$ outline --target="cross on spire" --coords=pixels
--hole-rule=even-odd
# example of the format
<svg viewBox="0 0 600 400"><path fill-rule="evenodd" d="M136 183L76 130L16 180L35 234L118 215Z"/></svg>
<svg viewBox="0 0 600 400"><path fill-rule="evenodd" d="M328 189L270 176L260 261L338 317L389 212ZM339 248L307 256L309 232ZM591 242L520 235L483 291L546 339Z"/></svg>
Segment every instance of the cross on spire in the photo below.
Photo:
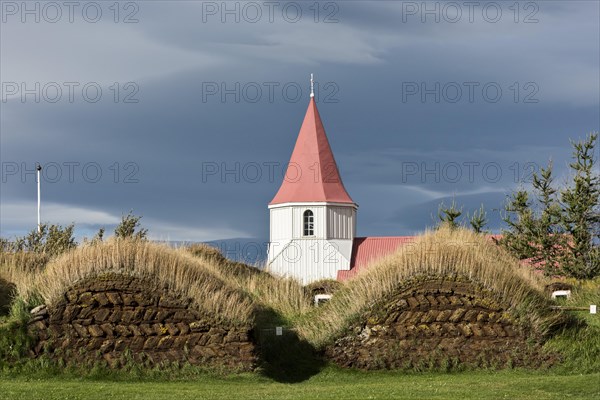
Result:
<svg viewBox="0 0 600 400"><path fill-rule="evenodd" d="M311 73L310 86L310 97L313 98L314 98L314 86L313 73Z"/></svg>

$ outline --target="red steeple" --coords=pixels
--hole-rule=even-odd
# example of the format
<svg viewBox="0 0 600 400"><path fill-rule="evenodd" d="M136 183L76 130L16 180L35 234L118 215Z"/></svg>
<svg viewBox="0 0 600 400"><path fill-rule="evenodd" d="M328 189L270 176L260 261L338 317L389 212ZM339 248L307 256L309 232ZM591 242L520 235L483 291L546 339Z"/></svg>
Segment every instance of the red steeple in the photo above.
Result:
<svg viewBox="0 0 600 400"><path fill-rule="evenodd" d="M343 184L316 105L311 93L309 105L303 122L282 184L270 205L292 202L323 202L354 203L346 191Z"/></svg>

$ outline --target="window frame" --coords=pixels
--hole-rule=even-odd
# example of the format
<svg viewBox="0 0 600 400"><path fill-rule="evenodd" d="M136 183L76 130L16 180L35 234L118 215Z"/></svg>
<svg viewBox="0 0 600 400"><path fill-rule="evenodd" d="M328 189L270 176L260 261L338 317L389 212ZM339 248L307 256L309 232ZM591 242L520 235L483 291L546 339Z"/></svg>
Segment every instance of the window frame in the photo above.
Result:
<svg viewBox="0 0 600 400"><path fill-rule="evenodd" d="M302 233L303 233L302 237L313 237L315 236L314 231L315 231L314 226L314 213L312 210L308 209L303 212L303 228Z"/></svg>

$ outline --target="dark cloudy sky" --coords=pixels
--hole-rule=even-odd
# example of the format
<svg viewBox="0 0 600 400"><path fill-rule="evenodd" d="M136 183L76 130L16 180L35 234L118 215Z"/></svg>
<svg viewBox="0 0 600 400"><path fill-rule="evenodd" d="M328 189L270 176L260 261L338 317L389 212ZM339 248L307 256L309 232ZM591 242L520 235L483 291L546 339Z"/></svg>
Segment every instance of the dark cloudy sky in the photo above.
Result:
<svg viewBox="0 0 600 400"><path fill-rule="evenodd" d="M228 2L224 2L171 1L97 2L76 2L72 9L42 2L26 3L2 1L1 46L1 235L10 237L34 229L36 222L35 162L43 164L43 220L52 223L76 223L78 237L91 234L101 226L112 229L123 213L134 210L155 239L201 241L231 238L268 238L268 203L277 191L307 106L310 72L316 74L318 106L348 192L359 205L358 232L361 236L414 234L432 225L439 203L453 198L469 212L484 204L494 230L500 227L498 212L508 192L529 182L532 170L553 160L559 183L566 179L570 137L575 139L599 129L599 2L583 1L479 2L472 6L462 2L337 1L311 2Z"/></svg>

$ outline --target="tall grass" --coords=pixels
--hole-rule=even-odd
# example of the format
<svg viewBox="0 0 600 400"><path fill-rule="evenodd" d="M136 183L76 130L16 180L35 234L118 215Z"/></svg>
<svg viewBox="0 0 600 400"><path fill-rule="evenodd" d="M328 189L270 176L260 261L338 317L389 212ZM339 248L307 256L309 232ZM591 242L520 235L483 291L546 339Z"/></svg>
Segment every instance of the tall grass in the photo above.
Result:
<svg viewBox="0 0 600 400"><path fill-rule="evenodd" d="M529 269L522 267L519 262L483 236L464 229L452 229L443 227L438 230L426 233L411 244L403 247L394 254L377 261L349 282L323 307L309 318L304 319L298 327L299 333L316 346L323 346L339 334L363 312L400 287L403 282L418 276L444 277L453 276L461 276L479 285L494 296L503 304L508 306L510 312L529 328L539 335L544 336L558 325L566 321L567 317L564 313L551 311L549 307L551 302L543 292L543 282Z"/></svg>
<svg viewBox="0 0 600 400"><path fill-rule="evenodd" d="M544 345L547 350L562 353L564 360L560 368L568 372L590 373L600 371L600 314L591 314L587 311L571 311L582 321L578 325L567 327L559 332ZM600 306L600 279L584 281L566 280L574 286L571 297L565 302L565 306L588 308L591 303Z"/></svg>
<svg viewBox="0 0 600 400"><path fill-rule="evenodd" d="M153 285L158 289L168 289L171 294L190 300L195 308L234 323L249 324L253 318L255 307L253 300L215 274L209 262L184 256L178 251L167 246L140 240L120 239L112 239L106 242L87 244L60 256L49 263L43 273L36 276L33 282L34 289L39 292L46 304L53 304L62 297L66 290L78 282L108 274L124 275L137 278Z"/></svg>
<svg viewBox="0 0 600 400"><path fill-rule="evenodd" d="M290 278L280 278L272 275L258 268L237 262L231 261L222 256L218 249L204 244L196 244L180 250L188 257L192 256L206 264L211 271L232 286L243 291L264 307L269 308L277 314L279 323L291 324L312 309L310 295L298 281Z"/></svg>
<svg viewBox="0 0 600 400"><path fill-rule="evenodd" d="M25 303L22 299L17 299L11 303L10 314L8 318L0 324L0 368L8 363L16 361L22 358L27 354L33 341L27 332L27 323L30 317L29 310L29 305Z"/></svg>
<svg viewBox="0 0 600 400"><path fill-rule="evenodd" d="M572 284L573 288L571 296L567 301L566 305L577 307L588 307L591 303L600 306L600 277L593 280L579 281L572 279L565 281L568 283Z"/></svg>
<svg viewBox="0 0 600 400"><path fill-rule="evenodd" d="M0 279L10 284L10 286L14 286L15 291L14 295L20 297L29 302L35 297L35 292L33 283L36 276L42 272L50 259L50 256L44 253L26 252L22 250L17 252L0 252ZM7 288L5 284L4 290L13 290Z"/></svg>
<svg viewBox="0 0 600 400"><path fill-rule="evenodd" d="M230 320L249 322L256 314L258 304L276 313L279 324L289 324L311 309L311 299L302 286L295 280L277 278L257 268L225 259L216 247L200 244L175 250L165 245L145 241L121 239L111 239L104 242L86 243L73 250L54 258L32 252L0 253L0 278L15 287L15 296L30 304L51 304L57 301L69 287L82 280L113 273L136 277L152 283L158 288L166 287L177 295L191 299L197 308L222 316Z"/></svg>

